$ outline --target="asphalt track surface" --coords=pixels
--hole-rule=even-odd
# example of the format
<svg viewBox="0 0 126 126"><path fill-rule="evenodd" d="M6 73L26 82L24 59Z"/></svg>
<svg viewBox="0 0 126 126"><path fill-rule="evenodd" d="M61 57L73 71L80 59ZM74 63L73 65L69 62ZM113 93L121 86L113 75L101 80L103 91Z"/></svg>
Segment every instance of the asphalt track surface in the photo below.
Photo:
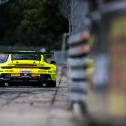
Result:
<svg viewBox="0 0 126 126"><path fill-rule="evenodd" d="M62 78L62 80L57 81L57 88L46 88L28 87L18 87L0 88L0 126L72 126L74 125L72 119L73 118L72 114L73 113L68 110L68 103L66 97L68 91L67 86L67 82L65 78Z"/></svg>

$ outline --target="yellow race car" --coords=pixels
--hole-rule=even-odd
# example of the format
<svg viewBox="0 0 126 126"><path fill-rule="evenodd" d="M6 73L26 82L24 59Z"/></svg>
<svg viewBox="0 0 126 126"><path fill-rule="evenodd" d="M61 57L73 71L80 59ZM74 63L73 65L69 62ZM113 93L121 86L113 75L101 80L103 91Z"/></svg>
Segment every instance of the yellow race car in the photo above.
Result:
<svg viewBox="0 0 126 126"><path fill-rule="evenodd" d="M50 62L52 63L47 63L45 57L46 54L45 53L30 51L19 51L17 52L1 52L0 55L0 86L4 86L8 85L15 84L16 86L21 83L23 84L27 84L29 81L31 85L33 81L35 84L39 84L39 86L56 87L56 66L54 61Z"/></svg>

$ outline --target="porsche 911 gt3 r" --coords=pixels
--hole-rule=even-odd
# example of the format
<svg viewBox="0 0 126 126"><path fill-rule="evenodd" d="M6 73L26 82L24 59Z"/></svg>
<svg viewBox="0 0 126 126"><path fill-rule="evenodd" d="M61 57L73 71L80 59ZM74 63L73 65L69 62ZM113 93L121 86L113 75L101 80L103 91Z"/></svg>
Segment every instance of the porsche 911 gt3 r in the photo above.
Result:
<svg viewBox="0 0 126 126"><path fill-rule="evenodd" d="M49 87L55 87L56 85L56 66L55 64L47 63L45 60L45 54L38 52L34 52L30 51L28 52L1 52L0 55L0 86L7 85L5 84L10 84L16 82L16 86L17 85L21 82L25 83L31 82L29 83L36 82L34 83L38 82L41 86L45 85ZM53 61L52 63L54 63Z"/></svg>

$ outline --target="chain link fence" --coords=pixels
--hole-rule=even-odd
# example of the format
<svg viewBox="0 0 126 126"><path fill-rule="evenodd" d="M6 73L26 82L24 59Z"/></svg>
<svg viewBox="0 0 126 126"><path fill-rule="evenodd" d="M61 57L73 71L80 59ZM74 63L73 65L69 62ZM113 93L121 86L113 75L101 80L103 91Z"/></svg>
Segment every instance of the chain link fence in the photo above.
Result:
<svg viewBox="0 0 126 126"><path fill-rule="evenodd" d="M57 71L58 77L65 76L63 77L67 77L67 52L65 51L54 51L54 59L56 62L57 67Z"/></svg>
<svg viewBox="0 0 126 126"><path fill-rule="evenodd" d="M87 2L86 2L83 0L62 0L61 3L61 11L63 15L63 16L67 18L69 22L69 29L70 35L76 34L84 31L84 29L87 29L89 27L90 23L91 22L87 19L89 18L85 18L89 15L87 15L88 13L88 6Z"/></svg>
<svg viewBox="0 0 126 126"><path fill-rule="evenodd" d="M66 65L67 63L67 52L65 51L54 51L54 60L56 61L57 65Z"/></svg>
<svg viewBox="0 0 126 126"><path fill-rule="evenodd" d="M69 20L71 11L71 0L61 0L61 2L60 9L62 14L65 18Z"/></svg>

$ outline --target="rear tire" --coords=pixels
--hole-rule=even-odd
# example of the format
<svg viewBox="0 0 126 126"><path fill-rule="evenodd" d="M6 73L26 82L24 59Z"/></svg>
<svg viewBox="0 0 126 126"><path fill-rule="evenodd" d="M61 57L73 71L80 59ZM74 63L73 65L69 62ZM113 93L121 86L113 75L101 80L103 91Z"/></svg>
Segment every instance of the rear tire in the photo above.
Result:
<svg viewBox="0 0 126 126"><path fill-rule="evenodd" d="M46 88L48 84L44 82L39 82L38 85L38 87L45 88Z"/></svg>
<svg viewBox="0 0 126 126"><path fill-rule="evenodd" d="M4 82L0 82L0 87L5 87L5 86Z"/></svg>

